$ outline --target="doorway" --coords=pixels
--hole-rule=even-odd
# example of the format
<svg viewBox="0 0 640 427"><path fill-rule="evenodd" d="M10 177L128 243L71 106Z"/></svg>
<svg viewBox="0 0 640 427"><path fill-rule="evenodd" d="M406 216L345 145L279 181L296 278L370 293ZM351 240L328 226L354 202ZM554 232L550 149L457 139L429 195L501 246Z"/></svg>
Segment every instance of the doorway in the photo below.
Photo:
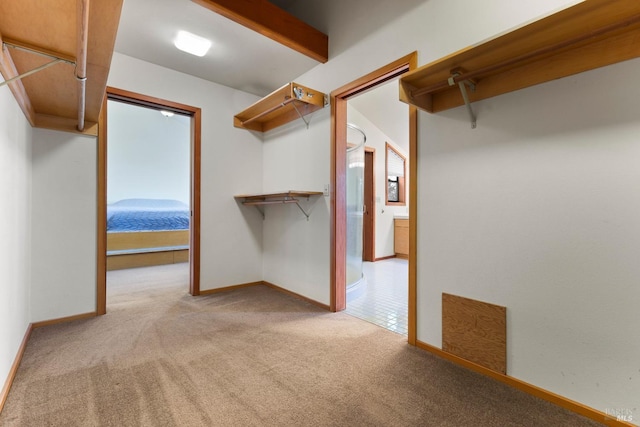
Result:
<svg viewBox="0 0 640 427"><path fill-rule="evenodd" d="M417 53L414 52L350 83L332 92L331 113L332 138L331 149L331 178L333 190L331 200L331 294L330 306L333 311L340 311L346 309L346 244L345 237L347 233L346 194L346 159L347 137L347 103L348 99L371 89L382 83L389 81L417 67ZM417 159L417 109L410 106L407 119L409 126L409 170L408 185L410 190L409 223L408 288L408 315L407 334L409 344L416 345L416 264L415 260L416 232L415 220L416 216L417 173L416 169Z"/></svg>
<svg viewBox="0 0 640 427"><path fill-rule="evenodd" d="M201 112L199 108L114 88L107 88L107 92L104 100L100 118L98 144L98 202L97 299L97 314L106 314L107 256L107 182L108 116L107 101L116 101L123 104L151 109L166 117L177 115L188 118L189 134L189 177L188 204L185 214L188 225L187 237L176 236L184 231L172 231L168 233L161 233L163 238L175 239L188 240L189 284L189 291L191 295L199 295L200 235L200 144ZM178 245L175 251L163 251L163 256L168 254L172 257L184 257L186 252L182 246Z"/></svg>

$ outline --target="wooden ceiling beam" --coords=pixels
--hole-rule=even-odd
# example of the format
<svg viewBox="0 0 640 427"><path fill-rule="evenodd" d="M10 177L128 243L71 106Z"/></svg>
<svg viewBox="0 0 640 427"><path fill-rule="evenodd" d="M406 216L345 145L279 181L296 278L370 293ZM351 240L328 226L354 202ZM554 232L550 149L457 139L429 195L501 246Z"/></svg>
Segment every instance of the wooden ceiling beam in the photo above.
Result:
<svg viewBox="0 0 640 427"><path fill-rule="evenodd" d="M21 80L17 79L7 84L14 96L17 102L31 126L35 126L35 112ZM19 75L12 58L0 35L0 72L6 81Z"/></svg>
<svg viewBox="0 0 640 427"><path fill-rule="evenodd" d="M206 8L295 50L322 63L326 63L328 59L328 36L312 27L266 0L191 0Z"/></svg>

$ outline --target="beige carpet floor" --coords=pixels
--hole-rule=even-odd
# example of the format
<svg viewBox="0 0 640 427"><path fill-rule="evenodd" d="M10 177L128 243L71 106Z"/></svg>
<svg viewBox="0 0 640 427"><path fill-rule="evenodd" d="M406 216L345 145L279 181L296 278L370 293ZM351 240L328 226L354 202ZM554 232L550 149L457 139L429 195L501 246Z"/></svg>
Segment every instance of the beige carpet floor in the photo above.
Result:
<svg viewBox="0 0 640 427"><path fill-rule="evenodd" d="M597 425L589 420L407 345L404 337L343 313L330 313L267 287L259 286L194 298L187 294L188 273L184 264L109 272L108 314L101 317L36 329L31 338L0 419L1 426L475 426L574 426Z"/></svg>

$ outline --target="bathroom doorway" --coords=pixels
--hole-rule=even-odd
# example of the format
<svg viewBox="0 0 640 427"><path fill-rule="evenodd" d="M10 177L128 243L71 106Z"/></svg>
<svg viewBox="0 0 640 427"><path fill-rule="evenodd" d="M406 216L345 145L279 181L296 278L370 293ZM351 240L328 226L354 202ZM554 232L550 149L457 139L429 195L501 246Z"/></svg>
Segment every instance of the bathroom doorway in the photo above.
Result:
<svg viewBox="0 0 640 427"><path fill-rule="evenodd" d="M348 100L375 87L380 84L396 78L417 66L417 53L414 52L350 83L336 90L331 93L332 117L332 186L333 190L331 204L331 309L335 311L343 310L347 307L346 279L347 267L346 254L347 218L347 196L346 191L347 167L347 142ZM409 125L409 176L405 177L409 192L409 197L413 202L409 204L408 215L409 235L407 301L407 335L409 344L416 344L416 312L415 308L416 296L415 234L416 190L417 116L417 110L413 107L408 107L409 114L406 120Z"/></svg>
<svg viewBox="0 0 640 427"><path fill-rule="evenodd" d="M408 105L398 101L396 77L348 99L347 114L347 292L346 313L400 334L407 335L408 311L408 233L407 227L409 200L406 182L409 141ZM366 141L353 134L352 128L357 128L366 137ZM361 247L353 242L359 238L363 241ZM374 159L375 152L382 154Z"/></svg>

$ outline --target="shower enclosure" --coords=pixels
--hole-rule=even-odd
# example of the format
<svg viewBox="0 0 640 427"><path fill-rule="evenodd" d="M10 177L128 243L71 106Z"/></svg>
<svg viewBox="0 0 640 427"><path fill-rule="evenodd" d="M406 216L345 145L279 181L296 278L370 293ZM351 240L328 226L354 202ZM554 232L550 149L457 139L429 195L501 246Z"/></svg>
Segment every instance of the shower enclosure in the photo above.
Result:
<svg viewBox="0 0 640 427"><path fill-rule="evenodd" d="M346 246L346 270L347 300L357 297L363 285L364 280L363 273L363 218L365 150L366 134L359 128L352 124L347 124L347 164L346 183L347 187L346 196L346 227L347 231Z"/></svg>

